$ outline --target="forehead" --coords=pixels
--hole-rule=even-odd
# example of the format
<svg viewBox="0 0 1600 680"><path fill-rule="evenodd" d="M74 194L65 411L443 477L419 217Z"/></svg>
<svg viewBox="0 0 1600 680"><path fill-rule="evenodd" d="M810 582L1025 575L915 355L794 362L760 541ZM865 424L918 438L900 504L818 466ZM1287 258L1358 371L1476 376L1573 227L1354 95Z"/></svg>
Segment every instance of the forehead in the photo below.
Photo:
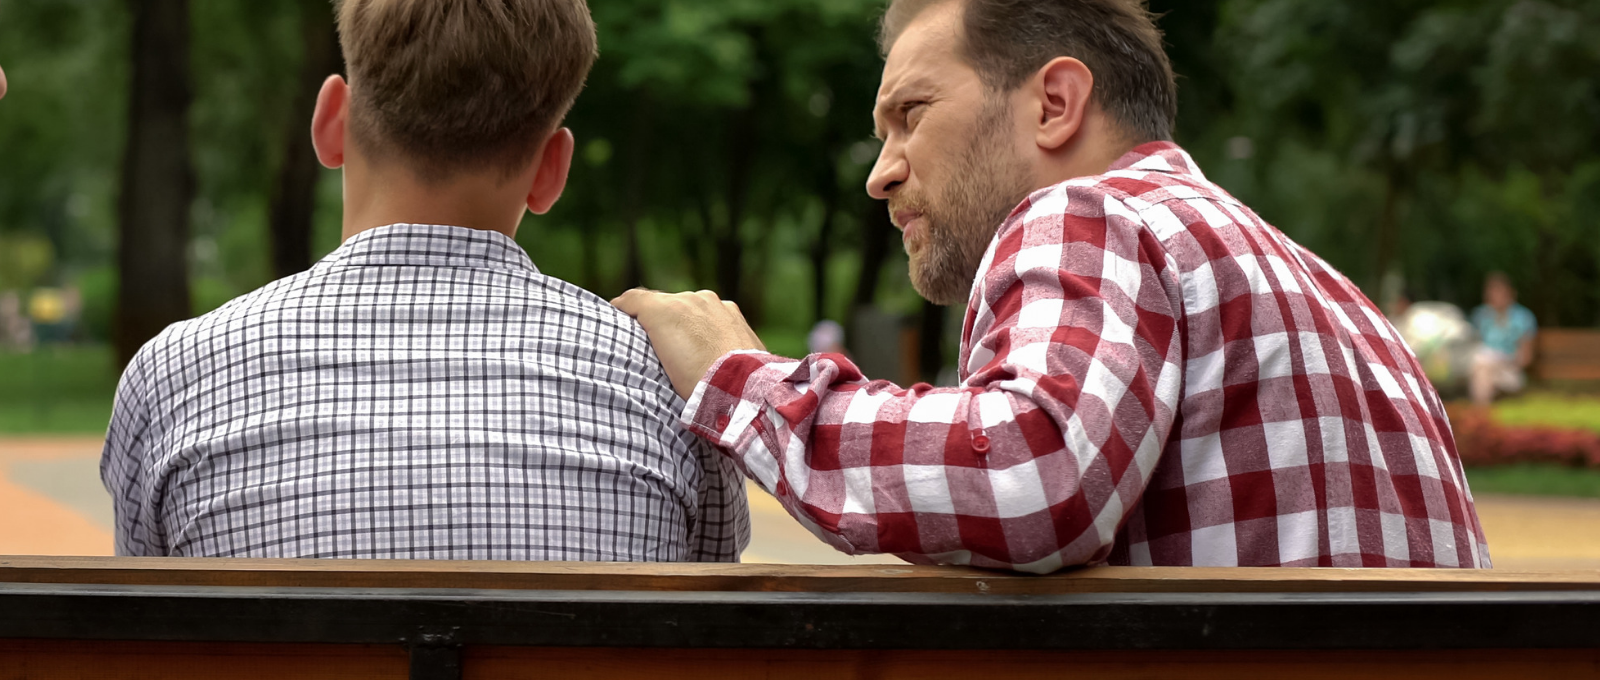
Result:
<svg viewBox="0 0 1600 680"><path fill-rule="evenodd" d="M916 84L929 85L960 79L964 75L974 75L958 54L962 3L958 1L946 1L927 8L911 20L892 45L886 58L879 95L882 100L893 97L897 89Z"/></svg>

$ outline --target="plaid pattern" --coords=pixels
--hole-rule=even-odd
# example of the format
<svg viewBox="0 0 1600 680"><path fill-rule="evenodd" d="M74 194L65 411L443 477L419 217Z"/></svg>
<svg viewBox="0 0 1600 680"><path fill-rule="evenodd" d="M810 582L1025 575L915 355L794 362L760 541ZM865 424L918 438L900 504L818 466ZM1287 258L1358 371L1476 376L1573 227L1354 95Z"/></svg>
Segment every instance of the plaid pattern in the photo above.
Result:
<svg viewBox="0 0 1600 680"><path fill-rule="evenodd" d="M522 248L501 234L453 227L397 225L362 232L308 271L248 294L201 318L173 325L142 349L123 375L102 461L102 479L115 500L118 555L629 561L736 561L749 538L749 515L737 470L678 424L682 404L637 323L573 284L540 275Z"/></svg>
<svg viewBox="0 0 1600 680"><path fill-rule="evenodd" d="M947 389L868 382L843 356L818 354L799 361L758 353L732 353L715 364L689 401L683 417L693 430L718 444L819 537L850 553L889 552L913 560L1045 572L1076 564L1487 567L1488 554L1441 402L1397 333L1352 283L1204 178L1187 153L1168 142L1138 147L1103 176L1078 179L1037 191L1000 228L983 261L968 309L961 346L961 387Z"/></svg>

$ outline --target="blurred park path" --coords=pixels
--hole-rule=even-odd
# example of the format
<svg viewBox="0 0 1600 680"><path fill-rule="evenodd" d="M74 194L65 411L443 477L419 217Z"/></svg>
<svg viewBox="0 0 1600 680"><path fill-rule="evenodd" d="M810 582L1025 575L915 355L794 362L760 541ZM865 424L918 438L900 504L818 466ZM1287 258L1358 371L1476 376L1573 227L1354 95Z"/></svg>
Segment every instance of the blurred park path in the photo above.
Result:
<svg viewBox="0 0 1600 680"><path fill-rule="evenodd" d="M101 442L100 438L21 438L0 440L0 555L109 555L113 553L113 518L110 500L100 483L98 469Z"/></svg>
<svg viewBox="0 0 1600 680"><path fill-rule="evenodd" d="M98 478L98 464L101 441L97 438L0 438L0 555L109 555L112 551L113 517L109 500ZM1600 499L1578 499L1483 495L1476 500L1496 567L1507 569L1600 569ZM850 557L830 549L788 516L776 500L753 485L748 485L754 537L744 555L744 562L814 564L901 563L891 556Z"/></svg>

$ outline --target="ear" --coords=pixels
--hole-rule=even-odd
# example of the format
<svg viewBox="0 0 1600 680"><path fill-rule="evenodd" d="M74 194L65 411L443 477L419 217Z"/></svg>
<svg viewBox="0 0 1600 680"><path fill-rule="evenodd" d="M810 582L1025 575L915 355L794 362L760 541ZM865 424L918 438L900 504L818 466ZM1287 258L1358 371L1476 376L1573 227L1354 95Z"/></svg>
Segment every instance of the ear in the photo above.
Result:
<svg viewBox="0 0 1600 680"><path fill-rule="evenodd" d="M7 88L7 83L3 69L0 69L0 98L3 98L6 92Z"/></svg>
<svg viewBox="0 0 1600 680"><path fill-rule="evenodd" d="M527 208L535 214L544 215L556 204L564 191L568 178L575 147L575 139L570 129L560 128L546 140L537 158L538 167L527 197Z"/></svg>
<svg viewBox="0 0 1600 680"><path fill-rule="evenodd" d="M1046 151L1059 149L1075 136L1082 127L1091 100L1094 78L1087 66L1076 58L1060 57L1050 61L1036 73L1031 85L1031 91L1037 98L1037 105L1040 115L1036 137L1037 144Z"/></svg>
<svg viewBox="0 0 1600 680"><path fill-rule="evenodd" d="M332 75L326 79L319 93L314 112L311 131L313 143L319 163L331 169L341 168L345 162L350 95L348 85L340 75Z"/></svg>

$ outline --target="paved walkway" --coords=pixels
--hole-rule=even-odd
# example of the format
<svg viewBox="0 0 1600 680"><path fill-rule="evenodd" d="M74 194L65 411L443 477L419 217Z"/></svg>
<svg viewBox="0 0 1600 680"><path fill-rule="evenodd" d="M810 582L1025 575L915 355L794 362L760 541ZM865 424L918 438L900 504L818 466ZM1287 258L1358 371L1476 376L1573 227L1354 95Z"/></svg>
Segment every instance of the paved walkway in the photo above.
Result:
<svg viewBox="0 0 1600 680"><path fill-rule="evenodd" d="M110 502L98 479L99 439L88 438L53 438L45 439L0 439L0 555L111 555L113 519ZM1600 569L1600 499L1559 499L1501 496L1479 497L1477 505L1497 567L1509 569L1571 568ZM852 557L840 554L818 541L786 514L776 500L751 486L750 495L754 529L752 542L744 557L745 562L814 564L899 563L896 558L884 556Z"/></svg>

